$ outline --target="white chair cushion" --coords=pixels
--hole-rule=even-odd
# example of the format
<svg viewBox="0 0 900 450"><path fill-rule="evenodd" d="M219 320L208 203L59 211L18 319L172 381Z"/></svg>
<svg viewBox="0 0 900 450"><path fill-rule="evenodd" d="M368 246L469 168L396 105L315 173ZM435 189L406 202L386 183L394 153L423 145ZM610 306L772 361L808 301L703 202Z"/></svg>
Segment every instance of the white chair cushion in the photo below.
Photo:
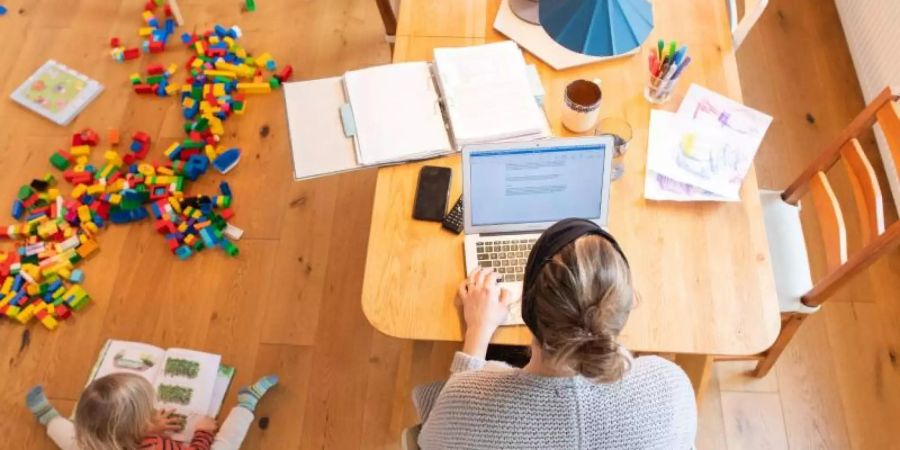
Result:
<svg viewBox="0 0 900 450"><path fill-rule="evenodd" d="M784 202L779 191L760 190L760 195L771 260L781 312L792 312L811 313L817 311L819 307L811 308L802 304L801 296L807 293L813 286L807 251L803 234L799 213L800 208Z"/></svg>

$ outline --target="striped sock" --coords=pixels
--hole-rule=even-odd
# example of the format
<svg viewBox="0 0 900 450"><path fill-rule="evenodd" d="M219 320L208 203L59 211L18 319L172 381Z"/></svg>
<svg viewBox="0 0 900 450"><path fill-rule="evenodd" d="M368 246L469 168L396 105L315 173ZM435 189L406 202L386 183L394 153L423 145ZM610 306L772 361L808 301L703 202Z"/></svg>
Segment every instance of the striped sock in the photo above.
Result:
<svg viewBox="0 0 900 450"><path fill-rule="evenodd" d="M44 393L42 386L37 385L28 392L26 398L26 404L28 408L39 422L41 424L45 426L54 418L58 417L59 413L49 402Z"/></svg>
<svg viewBox="0 0 900 450"><path fill-rule="evenodd" d="M238 397L238 405L247 409L252 412L254 412L259 401L266 393L271 388L278 384L279 378L274 375L268 375L261 378L255 383L239 390Z"/></svg>

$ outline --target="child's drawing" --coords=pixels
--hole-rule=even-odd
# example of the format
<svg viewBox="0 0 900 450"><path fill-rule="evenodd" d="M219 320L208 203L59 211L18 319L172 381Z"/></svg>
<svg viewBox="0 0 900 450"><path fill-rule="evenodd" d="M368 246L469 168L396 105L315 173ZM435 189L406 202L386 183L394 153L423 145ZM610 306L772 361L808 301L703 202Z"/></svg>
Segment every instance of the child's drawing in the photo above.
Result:
<svg viewBox="0 0 900 450"><path fill-rule="evenodd" d="M754 156L771 121L771 117L697 85L692 85L677 112L671 119L668 129L662 127L656 131L647 159L647 170L675 181L697 187L702 191L729 199L738 197L742 181L752 164ZM655 114L653 120L659 120L661 115Z"/></svg>

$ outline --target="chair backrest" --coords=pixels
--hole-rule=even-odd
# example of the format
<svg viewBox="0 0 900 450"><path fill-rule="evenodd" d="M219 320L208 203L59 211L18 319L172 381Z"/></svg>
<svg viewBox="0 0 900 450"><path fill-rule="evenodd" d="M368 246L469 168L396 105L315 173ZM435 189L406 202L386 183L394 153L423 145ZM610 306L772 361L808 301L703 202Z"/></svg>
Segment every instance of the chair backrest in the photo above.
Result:
<svg viewBox="0 0 900 450"><path fill-rule="evenodd" d="M885 228L882 192L871 164L860 146L858 138L878 123L883 131L893 159L900 164L900 114L896 103L900 98L900 91L886 87L839 135L837 139L782 193L782 198L788 203L797 204L801 196L809 192L819 221L825 248L827 274L814 285L813 289L802 298L804 304L813 307L819 305L845 281L870 264L900 241L900 220ZM848 258L846 229L841 208L826 175L827 171L841 160L850 180L860 224L862 249ZM887 176L900 176L900 167L896 173Z"/></svg>
<svg viewBox="0 0 900 450"><path fill-rule="evenodd" d="M734 49L739 48L743 41L747 36L752 28L761 17L768 3L768 0L726 0L728 5L729 19L733 37Z"/></svg>

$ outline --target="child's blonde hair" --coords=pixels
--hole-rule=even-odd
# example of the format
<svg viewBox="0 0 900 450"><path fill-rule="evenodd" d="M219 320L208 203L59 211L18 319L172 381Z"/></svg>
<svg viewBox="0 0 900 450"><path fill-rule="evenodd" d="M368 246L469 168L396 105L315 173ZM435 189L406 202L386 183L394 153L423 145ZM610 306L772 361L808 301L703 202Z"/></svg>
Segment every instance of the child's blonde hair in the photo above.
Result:
<svg viewBox="0 0 900 450"><path fill-rule="evenodd" d="M79 399L75 414L76 439L81 450L129 450L137 448L140 441L150 429L154 416L154 390L151 384L140 376L124 373L108 375L97 379L88 385Z"/></svg>

